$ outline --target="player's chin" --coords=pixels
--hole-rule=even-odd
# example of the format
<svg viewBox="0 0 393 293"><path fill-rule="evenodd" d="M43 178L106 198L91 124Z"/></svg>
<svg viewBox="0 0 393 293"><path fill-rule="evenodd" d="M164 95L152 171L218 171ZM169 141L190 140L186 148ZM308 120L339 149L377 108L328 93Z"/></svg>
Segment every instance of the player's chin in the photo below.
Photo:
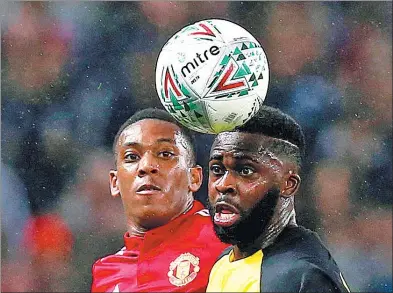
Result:
<svg viewBox="0 0 393 293"><path fill-rule="evenodd" d="M166 212L161 209L150 209L148 212L150 213L141 215L140 219L143 221L143 227L149 230L157 228L165 225L169 223L174 216L175 214Z"/></svg>
<svg viewBox="0 0 393 293"><path fill-rule="evenodd" d="M226 226L218 225L214 222L213 221L213 225L216 236L220 239L221 242L229 244L235 245L238 243L236 235L237 235L236 230L236 223L231 226Z"/></svg>

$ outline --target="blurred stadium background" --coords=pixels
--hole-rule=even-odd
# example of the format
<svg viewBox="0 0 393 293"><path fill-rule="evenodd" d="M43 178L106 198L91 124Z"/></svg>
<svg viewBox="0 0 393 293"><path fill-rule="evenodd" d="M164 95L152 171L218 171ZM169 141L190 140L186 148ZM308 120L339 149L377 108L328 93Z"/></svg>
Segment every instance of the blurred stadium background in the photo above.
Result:
<svg viewBox="0 0 393 293"><path fill-rule="evenodd" d="M125 226L121 201L110 197L107 171L112 167L111 143L118 128L136 110L149 106L162 107L155 92L154 77L155 64L160 48L171 35L187 24L206 18L224 18L240 24L256 36L266 51L270 66L270 85L265 104L278 107L292 115L302 124L306 133L308 148L302 189L296 198L298 221L307 227L316 230L333 253L354 292L392 292L392 2L90 2L6 2L2 16L1 73L1 204L1 291L80 291L89 291L91 279L90 268L95 259L122 248ZM207 135L198 135L199 163L206 164L211 137ZM203 202L206 198L205 186L197 195Z"/></svg>

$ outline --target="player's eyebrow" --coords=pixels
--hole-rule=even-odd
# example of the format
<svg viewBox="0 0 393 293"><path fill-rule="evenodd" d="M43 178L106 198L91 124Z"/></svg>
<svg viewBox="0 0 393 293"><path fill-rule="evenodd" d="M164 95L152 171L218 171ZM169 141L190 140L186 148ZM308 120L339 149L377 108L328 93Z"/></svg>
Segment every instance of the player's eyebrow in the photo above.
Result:
<svg viewBox="0 0 393 293"><path fill-rule="evenodd" d="M160 138L155 141L155 144L158 144L166 142L176 145L176 141L175 140L171 138L163 137L164 138ZM134 141L127 141L122 144L122 147L130 147L128 146L135 147L141 147L142 145L141 143Z"/></svg>
<svg viewBox="0 0 393 293"><path fill-rule="evenodd" d="M257 163L259 162L258 159L250 155L245 154L241 152L239 153L235 153L233 156L234 159L239 160L249 160ZM220 154L215 153L217 154L212 154L209 159L209 161L216 160L223 160L223 156L224 155Z"/></svg>
<svg viewBox="0 0 393 293"><path fill-rule="evenodd" d="M166 142L174 144L177 142L173 139L169 138L160 138L158 139L157 139L155 143L161 143ZM141 146L142 144L138 142L128 141L127 141L122 144L123 147L132 146Z"/></svg>
<svg viewBox="0 0 393 293"><path fill-rule="evenodd" d="M209 161L216 160L221 160L223 159L223 155L221 154L212 154L209 159Z"/></svg>
<svg viewBox="0 0 393 293"><path fill-rule="evenodd" d="M169 143L176 144L176 141L174 139L168 138L160 138L156 140L156 143L167 142Z"/></svg>
<svg viewBox="0 0 393 293"><path fill-rule="evenodd" d="M141 144L136 142L128 141L124 142L124 144L123 142L122 147L134 146L137 147L135 146L140 146Z"/></svg>
<svg viewBox="0 0 393 293"><path fill-rule="evenodd" d="M242 153L235 153L233 156L234 159L239 160L249 160L255 162L255 163L259 163L258 159L252 156Z"/></svg>

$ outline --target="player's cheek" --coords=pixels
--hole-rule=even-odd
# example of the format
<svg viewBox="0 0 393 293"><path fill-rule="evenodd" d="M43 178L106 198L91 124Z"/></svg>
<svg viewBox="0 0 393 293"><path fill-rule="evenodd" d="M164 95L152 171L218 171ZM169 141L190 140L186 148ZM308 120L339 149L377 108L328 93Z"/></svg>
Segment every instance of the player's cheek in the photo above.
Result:
<svg viewBox="0 0 393 293"><path fill-rule="evenodd" d="M248 194L256 192L262 192L266 187L266 182L262 180L260 181L255 181L247 182L239 184L241 187L241 189L243 192Z"/></svg>
<svg viewBox="0 0 393 293"><path fill-rule="evenodd" d="M252 181L248 181L238 180L237 185L237 195L243 202L247 202L251 200L256 197L259 197L259 195L264 193L266 186L264 183Z"/></svg>
<svg viewBox="0 0 393 293"><path fill-rule="evenodd" d="M218 193L216 189L217 180L215 180L210 176L209 175L208 184L208 196L211 202L215 202L218 195Z"/></svg>

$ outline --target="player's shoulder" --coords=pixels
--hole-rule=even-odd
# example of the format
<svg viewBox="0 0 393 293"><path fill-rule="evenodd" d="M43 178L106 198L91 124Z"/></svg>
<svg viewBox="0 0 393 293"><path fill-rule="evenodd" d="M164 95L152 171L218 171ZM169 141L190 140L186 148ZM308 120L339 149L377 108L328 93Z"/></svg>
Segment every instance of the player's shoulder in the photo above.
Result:
<svg viewBox="0 0 393 293"><path fill-rule="evenodd" d="M300 284L307 281L310 286L325 286L320 288L337 288L344 288L342 284L342 275L335 261L316 233L303 227L294 227L286 230L276 243L264 251L264 255L262 267L265 281L270 284L275 284L275 280L293 280L292 284ZM281 286L277 282L276 286ZM345 290L340 292L347 292Z"/></svg>
<svg viewBox="0 0 393 293"><path fill-rule="evenodd" d="M316 264L305 259L298 259L291 262L281 262L269 267L265 267L262 269L263 273L261 276L264 291L275 292L346 292L342 284L340 284L339 275L336 276L334 271L327 271L317 265ZM341 274L338 270L336 274ZM290 283L286 281L290 279Z"/></svg>
<svg viewBox="0 0 393 293"><path fill-rule="evenodd" d="M203 233L214 234L213 223L208 210L204 208L200 208L202 209L195 210L188 220L189 221L188 225L190 234L191 233L196 233L196 231L200 231L203 235Z"/></svg>
<svg viewBox="0 0 393 293"><path fill-rule="evenodd" d="M116 253L104 256L98 259L94 262L93 267L110 263L118 261L120 257L122 257L126 251L126 247L124 246L118 251Z"/></svg>
<svg viewBox="0 0 393 293"><path fill-rule="evenodd" d="M196 231L201 231L202 233L208 231L213 231L213 223L210 216L209 211L203 207L202 208L194 210L194 211L188 218L188 222L187 226L189 227L189 232L192 233L196 233Z"/></svg>
<svg viewBox="0 0 393 293"><path fill-rule="evenodd" d="M189 215L188 220L189 221L191 221L193 226L197 227L208 226L212 226L212 223L210 215L208 209L205 208L200 202L196 202L193 209Z"/></svg>
<svg viewBox="0 0 393 293"><path fill-rule="evenodd" d="M264 250L264 253L267 257L275 255L281 255L285 254L286 259L301 258L307 258L328 259L330 258L330 254L328 250L324 245L317 234L313 231L308 229L301 226L291 227L285 229L280 235L277 239L275 243Z"/></svg>
<svg viewBox="0 0 393 293"><path fill-rule="evenodd" d="M311 259L303 258L305 259L298 259L284 268L282 268L282 274L280 279L274 272L271 274L272 279L279 281L291 280L291 283L298 288L302 288L302 292L351 292L339 268L334 262L327 265L318 263ZM291 291L295 288L292 288L288 291Z"/></svg>
<svg viewBox="0 0 393 293"><path fill-rule="evenodd" d="M190 228L186 230L193 233L197 229L201 229L205 226L212 226L212 223L210 215L208 209L199 201L194 199L193 206L186 214L186 217L182 217L181 224L181 225L185 225ZM172 223L177 223L178 226L180 222L176 222L176 221Z"/></svg>
<svg viewBox="0 0 393 293"><path fill-rule="evenodd" d="M284 230L281 235L277 238L276 242L263 250L264 256L263 263L263 267L267 269L272 269L272 271L279 270L286 273L291 274L295 273L301 275L307 271L317 271L315 269L328 270L336 265L327 248L322 243L316 233L303 227L299 226L300 227L292 227Z"/></svg>
<svg viewBox="0 0 393 293"><path fill-rule="evenodd" d="M214 249L216 252L220 252L229 245L225 244L220 241L215 233L212 220L208 210L202 206L202 208L195 210L190 218L191 223L188 223L187 227L187 233L192 234L194 239L193 243L199 243L204 245L208 244L210 249Z"/></svg>
<svg viewBox="0 0 393 293"><path fill-rule="evenodd" d="M195 216L199 219L210 219L210 215L208 209L204 208L202 208L194 212L194 216Z"/></svg>

